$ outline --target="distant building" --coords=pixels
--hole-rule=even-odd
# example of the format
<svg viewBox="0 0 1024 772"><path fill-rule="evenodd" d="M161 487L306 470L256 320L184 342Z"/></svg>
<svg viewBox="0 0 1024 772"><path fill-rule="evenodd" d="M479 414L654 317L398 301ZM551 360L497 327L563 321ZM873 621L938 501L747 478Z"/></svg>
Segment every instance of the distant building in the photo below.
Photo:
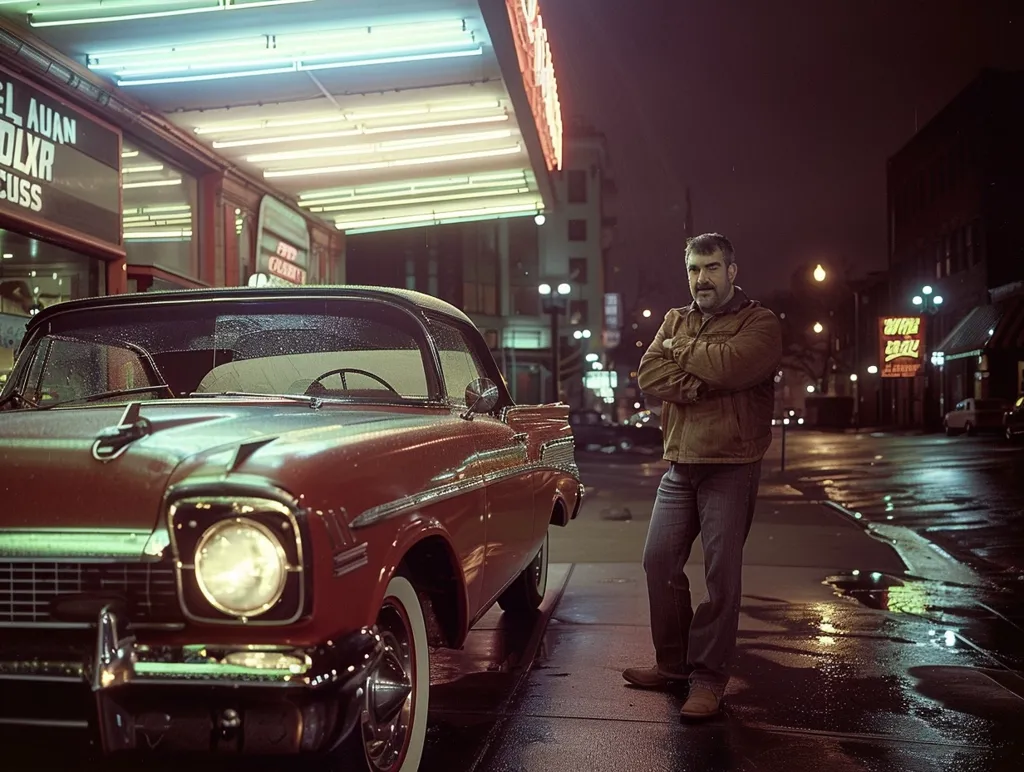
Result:
<svg viewBox="0 0 1024 772"><path fill-rule="evenodd" d="M1021 392L1024 369L1024 297L1013 289L1024 277L1024 170L1024 72L985 70L887 162L890 314L907 315L924 312L927 319L924 371L928 377L885 379L882 404L893 424L939 426L942 413L966 397L1014 397Z"/></svg>
<svg viewBox="0 0 1024 772"><path fill-rule="evenodd" d="M586 399L582 375L593 366L585 360L588 352L603 360L602 330L606 256L614 223L608 208L614 195L604 135L578 120L565 128L563 169L550 174L556 205L539 217L517 217L353 235L347 238L346 267L348 283L405 287L433 294L465 310L485 335L517 401L529 403L551 400L551 319L542 312L540 285L570 284L567 313L560 318L562 397L580 405Z"/></svg>

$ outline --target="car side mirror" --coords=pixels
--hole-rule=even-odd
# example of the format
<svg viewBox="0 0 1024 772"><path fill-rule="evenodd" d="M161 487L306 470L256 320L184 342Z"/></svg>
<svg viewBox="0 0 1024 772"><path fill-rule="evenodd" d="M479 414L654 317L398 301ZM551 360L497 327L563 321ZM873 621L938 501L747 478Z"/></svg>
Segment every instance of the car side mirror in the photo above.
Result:
<svg viewBox="0 0 1024 772"><path fill-rule="evenodd" d="M479 378L470 383L466 388L465 395L466 412L460 416L467 420L472 420L474 415L489 413L494 409L500 398L500 392L496 384L488 378Z"/></svg>

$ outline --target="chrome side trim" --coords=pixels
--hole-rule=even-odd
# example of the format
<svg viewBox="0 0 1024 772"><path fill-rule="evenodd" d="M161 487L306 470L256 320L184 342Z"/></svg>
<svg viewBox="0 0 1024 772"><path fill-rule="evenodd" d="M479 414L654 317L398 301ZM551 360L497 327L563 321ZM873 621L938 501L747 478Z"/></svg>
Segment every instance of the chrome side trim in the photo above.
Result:
<svg viewBox="0 0 1024 772"><path fill-rule="evenodd" d="M509 468L467 478L459 482L429 488L419 493L403 497L387 503L366 510L354 519L349 526L354 529L363 528L377 523L383 520L418 510L423 507L443 501L471 491L481 489L492 483L536 472L551 471L568 475L579 483L579 473L574 462L571 466L540 462L534 462L515 467Z"/></svg>
<svg viewBox="0 0 1024 772"><path fill-rule="evenodd" d="M166 531L147 529L121 529L15 528L0 530L0 558L30 559L34 562L46 561L51 562L145 562L158 560L162 556L161 535L166 546L167 538Z"/></svg>
<svg viewBox="0 0 1024 772"><path fill-rule="evenodd" d="M480 477L472 477L464 480L433 487L412 495L403 497L390 502L367 509L353 520L349 527L355 529L365 527L394 516L432 504L447 500L474 490L483 488L484 480Z"/></svg>
<svg viewBox="0 0 1024 772"><path fill-rule="evenodd" d="M336 578L368 565L368 547L367 543L363 543L355 547L344 552L336 554L333 558L333 576Z"/></svg>
<svg viewBox="0 0 1024 772"><path fill-rule="evenodd" d="M69 720L61 720L6 718L0 718L0 725L5 726L25 726L70 729L88 729L90 725L88 721Z"/></svg>

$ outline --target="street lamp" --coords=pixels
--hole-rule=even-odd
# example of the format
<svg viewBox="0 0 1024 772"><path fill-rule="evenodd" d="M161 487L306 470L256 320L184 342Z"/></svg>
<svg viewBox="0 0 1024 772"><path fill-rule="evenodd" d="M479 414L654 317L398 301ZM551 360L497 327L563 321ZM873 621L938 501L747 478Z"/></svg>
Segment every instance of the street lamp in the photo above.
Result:
<svg viewBox="0 0 1024 772"><path fill-rule="evenodd" d="M873 375L878 373L878 368L876 365L872 365L867 368L868 373Z"/></svg>
<svg viewBox="0 0 1024 772"><path fill-rule="evenodd" d="M644 309L642 313L643 317L646 318L650 318L653 312L649 309Z"/></svg>
<svg viewBox="0 0 1024 772"><path fill-rule="evenodd" d="M813 326L813 331L817 334L821 334L824 329L823 325L819 322L816 322Z"/></svg>
<svg viewBox="0 0 1024 772"><path fill-rule="evenodd" d="M818 264L813 272L813 277L818 283L824 282L828 275L822 265Z"/></svg>
<svg viewBox="0 0 1024 772"><path fill-rule="evenodd" d="M560 395L560 366L559 316L567 311L569 303L568 297L571 291L570 284L562 282L558 284L554 292L551 285L544 282L537 287L542 299L543 312L549 314L550 318L552 390L553 394L552 402L559 403Z"/></svg>
<svg viewBox="0 0 1024 772"><path fill-rule="evenodd" d="M918 294L912 296L912 304L923 312L933 315L938 313L943 303L943 297L935 293L932 285L924 285ZM932 418L930 408L933 401L933 376L926 371L925 378L925 423L927 428ZM939 403L938 407L940 415L944 412L945 398L944 367L936 359L933 354L931 364L939 368L939 374L941 382L939 386ZM925 349L931 352L934 335L933 325L929 324L925 330Z"/></svg>

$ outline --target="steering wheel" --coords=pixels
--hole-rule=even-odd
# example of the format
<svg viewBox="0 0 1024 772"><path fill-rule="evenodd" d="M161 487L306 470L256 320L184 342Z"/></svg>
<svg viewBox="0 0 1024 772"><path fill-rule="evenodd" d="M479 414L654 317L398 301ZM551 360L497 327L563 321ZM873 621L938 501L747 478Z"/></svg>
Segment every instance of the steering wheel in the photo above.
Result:
<svg viewBox="0 0 1024 772"><path fill-rule="evenodd" d="M334 375L340 375L342 382L342 389L348 390L347 382L345 376L346 373L352 373L362 375L378 382L388 390L397 396L400 396L396 389L386 382L385 380L374 374L364 370L356 368L339 368L324 373L312 381L306 389L307 394L315 385L325 388L321 382L328 377Z"/></svg>

